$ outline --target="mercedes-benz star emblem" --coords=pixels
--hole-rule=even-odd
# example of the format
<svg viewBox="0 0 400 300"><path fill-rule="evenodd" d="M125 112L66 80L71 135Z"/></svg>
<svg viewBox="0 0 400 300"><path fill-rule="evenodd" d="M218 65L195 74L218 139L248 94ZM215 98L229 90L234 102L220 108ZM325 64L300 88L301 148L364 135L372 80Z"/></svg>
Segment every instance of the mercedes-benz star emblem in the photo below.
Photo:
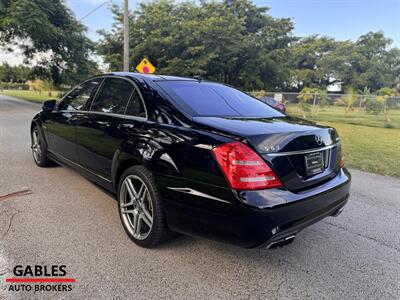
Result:
<svg viewBox="0 0 400 300"><path fill-rule="evenodd" d="M318 145L321 145L322 143L322 136L320 135L315 135L315 139Z"/></svg>

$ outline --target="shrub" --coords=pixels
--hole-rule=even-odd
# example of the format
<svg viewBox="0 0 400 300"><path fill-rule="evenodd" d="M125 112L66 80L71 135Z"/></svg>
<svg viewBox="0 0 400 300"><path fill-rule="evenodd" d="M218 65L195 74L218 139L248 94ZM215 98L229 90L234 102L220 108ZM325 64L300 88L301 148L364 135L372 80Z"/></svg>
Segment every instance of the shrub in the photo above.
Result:
<svg viewBox="0 0 400 300"><path fill-rule="evenodd" d="M341 97L339 97L334 101L334 105L337 106L345 106L345 103Z"/></svg>
<svg viewBox="0 0 400 300"><path fill-rule="evenodd" d="M305 87L302 90L298 95L297 98L299 100L298 104L301 110L303 118L306 118L305 112L307 112L311 111L313 117L317 115L320 108L327 104L328 104L328 96L325 90L316 88ZM310 103L308 102L312 102L312 106Z"/></svg>
<svg viewBox="0 0 400 300"><path fill-rule="evenodd" d="M248 94L252 95L253 97L260 98L266 96L266 92L264 90L260 90L258 91L253 91Z"/></svg>
<svg viewBox="0 0 400 300"><path fill-rule="evenodd" d="M303 103L305 104L302 104L301 108L305 111L303 112L311 112L312 109L312 105L307 103Z"/></svg>
<svg viewBox="0 0 400 300"><path fill-rule="evenodd" d="M40 94L44 89L44 84L43 80L37 79L36 80L28 81L28 83L31 89L32 90L36 92L37 90Z"/></svg>
<svg viewBox="0 0 400 300"><path fill-rule="evenodd" d="M393 124L389 123L385 123L384 126L384 128L396 128Z"/></svg>
<svg viewBox="0 0 400 300"><path fill-rule="evenodd" d="M342 97L337 99L335 104L337 105L341 105L346 106L345 113L346 111L346 114L350 112L353 112L354 108L353 108L355 104L357 99L357 95L355 93L354 89L350 87L346 89L346 94Z"/></svg>
<svg viewBox="0 0 400 300"><path fill-rule="evenodd" d="M5 89L14 90L28 90L30 86L24 83L8 82L7 82L0 82L0 88L1 90Z"/></svg>
<svg viewBox="0 0 400 300"><path fill-rule="evenodd" d="M387 122L391 122L391 118L389 116L389 108L387 102L387 101L389 97L394 95L395 94L394 90L388 87L386 87L379 89L377 92L378 96L377 97L377 101L381 102L383 106L383 112L385 116Z"/></svg>
<svg viewBox="0 0 400 300"><path fill-rule="evenodd" d="M377 115L382 112L383 108L383 103L376 100L376 97L372 97L366 101L365 108L365 109L367 113L371 113Z"/></svg>

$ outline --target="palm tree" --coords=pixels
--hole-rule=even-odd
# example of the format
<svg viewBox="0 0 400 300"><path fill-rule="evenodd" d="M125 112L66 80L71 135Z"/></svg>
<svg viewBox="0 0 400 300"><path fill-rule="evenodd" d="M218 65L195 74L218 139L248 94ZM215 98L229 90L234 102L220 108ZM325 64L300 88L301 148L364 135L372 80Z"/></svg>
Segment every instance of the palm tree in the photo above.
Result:
<svg viewBox="0 0 400 300"><path fill-rule="evenodd" d="M316 97L318 98L318 102L316 104L314 100L313 112L313 116L316 115L314 116L318 115L319 109L324 107L327 103L328 105L328 95L326 91L327 90L321 89L317 91Z"/></svg>
<svg viewBox="0 0 400 300"><path fill-rule="evenodd" d="M306 87L302 89L302 90L297 97L297 98L299 101L299 106L302 113L303 118L306 118L305 111L308 110L308 102L311 100L313 100L313 107L315 106L317 97L318 89L316 88L312 88Z"/></svg>
<svg viewBox="0 0 400 300"><path fill-rule="evenodd" d="M360 111L362 109L362 105L365 104L371 99L372 95L370 89L366 86L363 88L365 89L359 90L359 94L362 95L358 98L360 99L359 106Z"/></svg>
<svg viewBox="0 0 400 300"><path fill-rule="evenodd" d="M388 87L386 87L379 89L377 92L377 101L383 103L383 109L385 117L387 122L391 122L391 120L388 114L389 113L389 109L387 103L387 99L395 94L394 90Z"/></svg>
<svg viewBox="0 0 400 300"><path fill-rule="evenodd" d="M349 88L346 92L345 96L343 98L339 98L336 100L336 104L342 105L346 106L345 113L346 111L346 114L353 111L353 107L356 101L357 97L357 96L352 88Z"/></svg>

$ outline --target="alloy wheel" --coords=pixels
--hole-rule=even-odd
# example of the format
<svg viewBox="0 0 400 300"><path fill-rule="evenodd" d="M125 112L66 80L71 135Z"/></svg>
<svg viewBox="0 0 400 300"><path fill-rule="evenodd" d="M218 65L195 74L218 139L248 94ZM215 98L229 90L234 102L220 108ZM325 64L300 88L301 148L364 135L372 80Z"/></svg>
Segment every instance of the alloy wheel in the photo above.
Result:
<svg viewBox="0 0 400 300"><path fill-rule="evenodd" d="M146 185L142 179L135 175L128 175L123 182L120 191L120 203L119 203L122 219L125 226L135 239L140 240L144 240L150 234L153 224L153 208L151 196Z"/></svg>
<svg viewBox="0 0 400 300"><path fill-rule="evenodd" d="M41 159L41 154L42 156L41 149L41 145L40 138L39 134L37 130L34 130L32 133L32 149L34 158L37 163L40 163Z"/></svg>

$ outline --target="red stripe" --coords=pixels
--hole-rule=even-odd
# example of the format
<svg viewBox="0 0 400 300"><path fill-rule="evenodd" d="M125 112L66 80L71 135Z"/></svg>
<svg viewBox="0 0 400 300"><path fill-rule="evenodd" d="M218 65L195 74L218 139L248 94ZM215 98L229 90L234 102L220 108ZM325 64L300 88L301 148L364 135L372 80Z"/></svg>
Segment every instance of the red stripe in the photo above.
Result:
<svg viewBox="0 0 400 300"><path fill-rule="evenodd" d="M77 281L73 278L35 278L31 277L33 278L8 278L7 277L6 282L13 283L66 283L75 282Z"/></svg>

